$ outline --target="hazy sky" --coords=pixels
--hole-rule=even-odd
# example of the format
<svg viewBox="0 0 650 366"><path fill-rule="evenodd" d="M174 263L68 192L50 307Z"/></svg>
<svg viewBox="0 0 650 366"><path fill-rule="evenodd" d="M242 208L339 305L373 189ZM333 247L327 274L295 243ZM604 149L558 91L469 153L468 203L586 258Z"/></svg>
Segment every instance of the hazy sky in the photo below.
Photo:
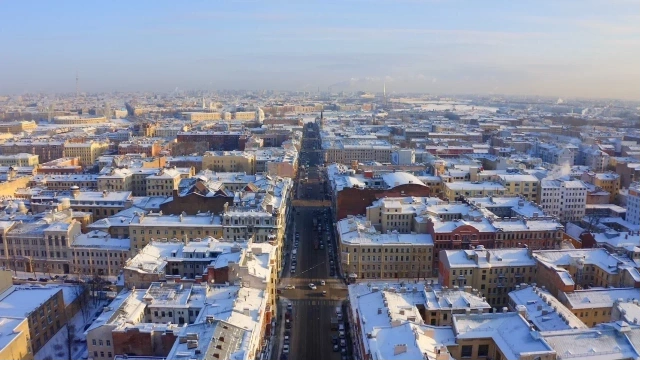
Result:
<svg viewBox="0 0 650 366"><path fill-rule="evenodd" d="M174 89L257 89L332 90L381 90L384 80L389 91L423 91L435 93L483 93L622 98L639 100L640 36L639 2L624 0L527 0L490 1L432 0L220 1L62 1L0 0L0 93L74 91L77 69L82 91L139 90L170 91Z"/></svg>

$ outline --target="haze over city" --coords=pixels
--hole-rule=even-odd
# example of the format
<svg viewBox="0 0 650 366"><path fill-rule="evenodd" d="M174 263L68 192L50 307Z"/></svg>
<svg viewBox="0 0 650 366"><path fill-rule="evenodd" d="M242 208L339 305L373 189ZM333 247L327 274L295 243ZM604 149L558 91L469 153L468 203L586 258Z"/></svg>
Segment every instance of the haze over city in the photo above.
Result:
<svg viewBox="0 0 650 366"><path fill-rule="evenodd" d="M325 2L299 1L195 1L190 6L178 1L118 1L90 4L80 1L52 2L18 1L0 3L3 21L0 25L0 40L4 49L0 66L0 93L49 92L75 92L75 74L82 92L194 89L280 89L304 91L328 90L337 91L367 90L380 92L385 81L388 92L516 94L567 97L639 99L640 19L638 1L398 1L337 0Z"/></svg>

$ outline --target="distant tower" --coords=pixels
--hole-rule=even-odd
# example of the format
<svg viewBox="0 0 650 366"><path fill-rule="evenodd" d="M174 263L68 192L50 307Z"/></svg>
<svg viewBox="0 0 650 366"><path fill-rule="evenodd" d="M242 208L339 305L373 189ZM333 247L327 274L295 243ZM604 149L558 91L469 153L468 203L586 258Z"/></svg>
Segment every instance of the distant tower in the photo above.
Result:
<svg viewBox="0 0 650 366"><path fill-rule="evenodd" d="M383 92L384 106L386 106L386 86L384 81L383 88Z"/></svg>
<svg viewBox="0 0 650 366"><path fill-rule="evenodd" d="M54 105L52 104L51 103L48 107L48 122L51 122L53 117L54 111Z"/></svg>
<svg viewBox="0 0 650 366"><path fill-rule="evenodd" d="M203 96L202 98L202 109L205 110L206 108L205 98Z"/></svg>
<svg viewBox="0 0 650 366"><path fill-rule="evenodd" d="M76 95L78 98L79 94L79 85L78 70L76 73Z"/></svg>

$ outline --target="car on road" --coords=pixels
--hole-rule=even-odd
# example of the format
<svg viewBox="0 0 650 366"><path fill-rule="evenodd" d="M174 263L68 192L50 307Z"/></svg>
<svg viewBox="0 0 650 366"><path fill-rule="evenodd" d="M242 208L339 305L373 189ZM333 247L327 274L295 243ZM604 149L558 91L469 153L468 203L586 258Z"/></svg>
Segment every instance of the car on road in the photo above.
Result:
<svg viewBox="0 0 650 366"><path fill-rule="evenodd" d="M292 303L288 303L287 305L287 309L290 311L292 311L293 308ZM295 289L295 286L293 286L291 287Z"/></svg>
<svg viewBox="0 0 650 366"><path fill-rule="evenodd" d="M321 280L320 283L322 286L325 286L326 284L325 280Z"/></svg>
<svg viewBox="0 0 650 366"><path fill-rule="evenodd" d="M292 268L290 272L290 273L294 274L296 272L295 268Z"/></svg>
<svg viewBox="0 0 650 366"><path fill-rule="evenodd" d="M334 352L338 352L339 350L339 349L338 345L334 344L336 345L333 345L333 350Z"/></svg>
<svg viewBox="0 0 650 366"><path fill-rule="evenodd" d="M333 335L331 338L331 343L333 344L337 344L339 339L338 338L336 335Z"/></svg>
<svg viewBox="0 0 650 366"><path fill-rule="evenodd" d="M293 285L286 285L285 288L285 290L291 290L295 289L295 286ZM287 307L290 308L290 305Z"/></svg>
<svg viewBox="0 0 650 366"><path fill-rule="evenodd" d="M290 330L285 330L284 335L286 336L290 336L291 333Z"/></svg>
<svg viewBox="0 0 650 366"><path fill-rule="evenodd" d="M339 343L340 347L344 347L346 346L346 342L345 339L341 339Z"/></svg>
<svg viewBox="0 0 650 366"><path fill-rule="evenodd" d="M341 354L345 354L347 351L348 350L344 347L342 347L340 348Z"/></svg>
<svg viewBox="0 0 650 366"><path fill-rule="evenodd" d="M289 345L284 345L283 348L283 354L288 354L289 352Z"/></svg>
<svg viewBox="0 0 650 366"><path fill-rule="evenodd" d="M341 355L341 360L347 360L347 356L344 354Z"/></svg>
<svg viewBox="0 0 650 366"><path fill-rule="evenodd" d="M335 275L334 271L330 271L329 274L330 277L334 277Z"/></svg>
<svg viewBox="0 0 650 366"><path fill-rule="evenodd" d="M339 331L339 337L341 338L345 338L345 332L343 331Z"/></svg>
<svg viewBox="0 0 650 366"><path fill-rule="evenodd" d="M318 288L312 283L311 283L307 286L312 290L316 290Z"/></svg>
<svg viewBox="0 0 650 366"><path fill-rule="evenodd" d="M285 336L284 339L284 345L289 345L290 341L290 337L289 336Z"/></svg>

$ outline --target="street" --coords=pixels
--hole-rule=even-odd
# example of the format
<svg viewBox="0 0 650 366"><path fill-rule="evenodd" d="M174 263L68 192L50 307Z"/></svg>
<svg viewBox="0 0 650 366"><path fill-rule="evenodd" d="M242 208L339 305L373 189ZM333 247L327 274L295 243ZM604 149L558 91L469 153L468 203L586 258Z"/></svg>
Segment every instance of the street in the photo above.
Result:
<svg viewBox="0 0 650 366"><path fill-rule="evenodd" d="M319 170L322 159L319 152L312 150L320 147L317 137L317 132L310 132L306 125L303 143L301 165L309 166L300 170L297 179L300 183L296 192L296 198L293 202L293 231L287 234L289 238L283 259L285 262L278 287L280 295L276 345L272 358L286 358L296 360L332 360L350 358L350 340L347 331L339 332L339 324L347 329L345 322L346 313L341 309L347 297L347 288L340 276L333 232L330 200L325 200L324 179ZM288 355L281 350L286 343L289 347ZM314 284L315 289L310 289L309 284ZM287 290L286 286L296 286ZM285 344L285 335L289 337ZM293 308L288 310L288 303ZM337 318L337 307L340 312Z"/></svg>

